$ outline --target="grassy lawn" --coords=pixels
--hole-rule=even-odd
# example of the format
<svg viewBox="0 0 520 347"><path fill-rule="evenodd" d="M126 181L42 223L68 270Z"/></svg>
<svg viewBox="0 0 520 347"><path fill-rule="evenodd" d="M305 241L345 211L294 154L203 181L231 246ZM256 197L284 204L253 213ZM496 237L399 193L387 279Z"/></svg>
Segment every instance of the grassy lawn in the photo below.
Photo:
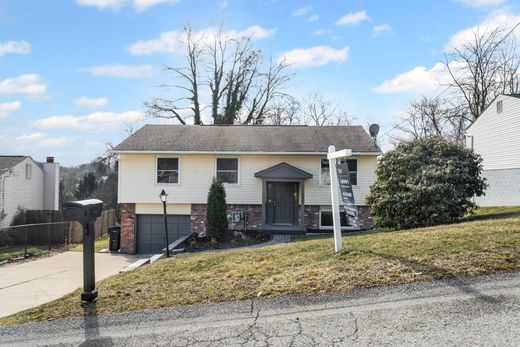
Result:
<svg viewBox="0 0 520 347"><path fill-rule="evenodd" d="M97 283L100 295L95 310L98 314L141 309L254 298L261 292L261 296L268 297L291 294L328 292L435 279L460 275L473 275L498 271L509 271L520 270L520 208L480 210L477 216L469 218L464 222L451 225L394 232L380 231L348 234L343 237L344 251L337 255L333 250L332 236L306 240L262 248L230 251L219 253L197 254L166 259L130 272L117 275ZM0 318L0 325L84 315L95 308L83 308L79 302L79 290L56 301L4 318Z"/></svg>
<svg viewBox="0 0 520 347"><path fill-rule="evenodd" d="M95 252L98 252L103 249L108 249L109 247L109 236L110 235L106 234L100 238L95 240ZM81 252L83 251L83 247L82 243L75 245L69 249L70 251Z"/></svg>

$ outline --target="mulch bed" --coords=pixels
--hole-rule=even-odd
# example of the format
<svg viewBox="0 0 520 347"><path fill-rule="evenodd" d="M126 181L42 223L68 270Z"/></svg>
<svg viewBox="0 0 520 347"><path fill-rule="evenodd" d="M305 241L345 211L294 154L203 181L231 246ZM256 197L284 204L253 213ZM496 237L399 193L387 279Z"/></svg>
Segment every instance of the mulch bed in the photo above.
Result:
<svg viewBox="0 0 520 347"><path fill-rule="evenodd" d="M201 238L196 236L186 241L178 248L184 248L184 252L198 252L217 249L227 249L248 246L254 245L272 240L272 234L260 231L230 231L225 239L217 242L213 241L207 237Z"/></svg>

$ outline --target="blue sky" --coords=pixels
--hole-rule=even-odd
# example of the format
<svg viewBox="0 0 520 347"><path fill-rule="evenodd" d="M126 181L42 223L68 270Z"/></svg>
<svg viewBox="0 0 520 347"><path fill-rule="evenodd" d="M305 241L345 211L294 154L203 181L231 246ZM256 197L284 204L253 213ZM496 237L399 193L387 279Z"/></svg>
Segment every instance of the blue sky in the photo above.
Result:
<svg viewBox="0 0 520 347"><path fill-rule="evenodd" d="M126 137L125 128L129 124L136 128L150 121L144 119L143 102L155 96L167 95L158 85L171 82L171 76L160 70L163 64L178 66L183 63L175 41L184 24L189 19L195 31L209 30L224 21L224 31L255 33L255 46L262 49L266 56L285 57L291 63L295 77L286 88L293 96L303 96L314 90L341 102L345 110L356 118L354 123L380 122L383 135L399 120L407 103L423 94L434 95L439 92L446 73L439 63L445 53L467 41L474 27L492 28L498 25L510 26L520 21L520 3L506 0L366 1L212 0L199 1L177 0L3 0L0 4L0 154L30 154L35 160L43 160L46 155L54 155L62 165L76 165L93 159L104 151L106 142L118 143ZM382 138L385 148L389 148L386 138Z"/></svg>

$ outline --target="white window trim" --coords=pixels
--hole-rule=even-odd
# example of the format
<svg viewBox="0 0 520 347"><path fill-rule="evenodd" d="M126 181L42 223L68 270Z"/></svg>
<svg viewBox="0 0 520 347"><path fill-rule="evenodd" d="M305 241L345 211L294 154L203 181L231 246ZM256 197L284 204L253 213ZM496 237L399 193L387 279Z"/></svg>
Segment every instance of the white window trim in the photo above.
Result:
<svg viewBox="0 0 520 347"><path fill-rule="evenodd" d="M178 156L174 156L162 155L160 156L156 156L155 159L155 163L154 168L155 166L154 175L154 185L157 186L166 186L164 187L171 186L177 186L181 185L181 172L182 174L181 158ZM157 181L158 171L158 159L160 159L161 158L177 158L178 160L178 182L176 183L161 183Z"/></svg>
<svg viewBox="0 0 520 347"><path fill-rule="evenodd" d="M237 178L238 178L237 183L223 183L224 186L229 187L240 187L241 181L241 168L240 157L234 156L215 156L214 161L214 176L216 179L217 175L217 160L220 159L237 159L238 163Z"/></svg>
<svg viewBox="0 0 520 347"><path fill-rule="evenodd" d="M320 207L319 214L319 221L318 228L321 230L333 230L333 226L322 226L322 212L332 212L332 207ZM341 226L341 230L358 230L351 226L350 226ZM340 208L340 214L342 211L340 206Z"/></svg>
<svg viewBox="0 0 520 347"><path fill-rule="evenodd" d="M319 162L319 179L318 183L320 187L321 186L330 187L330 184L326 184L322 183L322 172L321 163L322 159L328 159L325 157L320 157ZM352 187L357 187L359 184L359 158L355 157L350 157L346 159L349 160L356 160L357 164L356 179L356 184L352 184Z"/></svg>

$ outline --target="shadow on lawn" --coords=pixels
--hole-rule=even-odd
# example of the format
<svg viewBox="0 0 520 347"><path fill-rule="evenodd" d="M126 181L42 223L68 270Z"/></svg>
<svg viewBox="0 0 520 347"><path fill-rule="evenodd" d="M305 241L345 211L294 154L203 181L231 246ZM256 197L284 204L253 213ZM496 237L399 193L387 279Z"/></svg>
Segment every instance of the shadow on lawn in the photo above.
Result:
<svg viewBox="0 0 520 347"><path fill-rule="evenodd" d="M451 273L445 269L423 262L417 260L399 256L375 252L369 250L367 251L359 251L368 254L386 259L400 262L410 267L415 271L423 273L428 273L432 274L433 278L457 289L464 293L469 294L480 300L490 304L498 304L503 303L503 300L485 294L476 289L467 281Z"/></svg>
<svg viewBox="0 0 520 347"><path fill-rule="evenodd" d="M84 327L85 341L78 346L113 346L114 344L110 337L104 337L100 336L100 330L98 317L97 310L97 306L96 302L91 303L81 303L84 310L84 314L83 318L84 322L83 327Z"/></svg>

